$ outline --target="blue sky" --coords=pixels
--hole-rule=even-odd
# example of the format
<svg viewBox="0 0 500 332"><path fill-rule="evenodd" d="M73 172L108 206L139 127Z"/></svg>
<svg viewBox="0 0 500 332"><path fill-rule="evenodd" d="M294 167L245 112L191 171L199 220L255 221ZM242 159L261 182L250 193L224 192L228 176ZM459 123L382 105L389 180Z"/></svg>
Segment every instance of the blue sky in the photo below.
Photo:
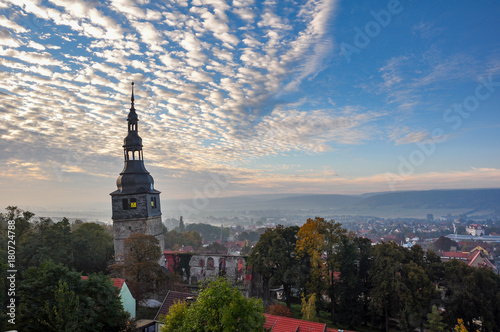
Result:
<svg viewBox="0 0 500 332"><path fill-rule="evenodd" d="M394 190L500 187L500 20L499 1L417 1L171 0L167 1L129 0L88 1L78 0L7 0L0 3L0 158L4 161L0 170L0 200L4 205L37 206L60 209L105 206L123 165L121 144L126 134L126 117L130 103L130 81L135 81L139 131L143 139L146 168L151 172L164 199L192 198L201 193L207 197L273 193L322 193L353 194Z"/></svg>

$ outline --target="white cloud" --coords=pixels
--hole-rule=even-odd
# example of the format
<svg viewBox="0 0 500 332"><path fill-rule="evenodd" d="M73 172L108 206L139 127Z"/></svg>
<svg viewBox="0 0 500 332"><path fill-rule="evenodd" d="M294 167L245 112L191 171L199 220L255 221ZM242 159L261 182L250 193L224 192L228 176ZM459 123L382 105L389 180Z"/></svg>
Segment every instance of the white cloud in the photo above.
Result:
<svg viewBox="0 0 500 332"><path fill-rule="evenodd" d="M27 29L21 26L15 22L11 20L10 20L3 15L0 15L0 26L11 30L16 33L24 33L28 31Z"/></svg>

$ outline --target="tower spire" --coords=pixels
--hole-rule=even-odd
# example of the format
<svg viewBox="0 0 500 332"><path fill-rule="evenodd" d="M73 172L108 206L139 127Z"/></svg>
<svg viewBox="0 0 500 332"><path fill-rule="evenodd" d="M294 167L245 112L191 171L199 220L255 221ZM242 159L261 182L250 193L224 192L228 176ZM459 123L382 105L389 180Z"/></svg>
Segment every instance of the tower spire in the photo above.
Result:
<svg viewBox="0 0 500 332"><path fill-rule="evenodd" d="M133 110L134 109L135 111L134 104L134 82L131 82L132 89L131 100L131 110Z"/></svg>

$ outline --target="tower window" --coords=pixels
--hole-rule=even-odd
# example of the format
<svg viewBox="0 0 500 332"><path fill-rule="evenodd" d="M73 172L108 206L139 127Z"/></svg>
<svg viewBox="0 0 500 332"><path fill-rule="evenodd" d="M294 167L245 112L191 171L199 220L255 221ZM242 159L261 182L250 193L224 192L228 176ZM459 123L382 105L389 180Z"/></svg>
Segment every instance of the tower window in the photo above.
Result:
<svg viewBox="0 0 500 332"><path fill-rule="evenodd" d="M137 202L135 198L131 198L130 201L130 209L136 209L137 207Z"/></svg>
<svg viewBox="0 0 500 332"><path fill-rule="evenodd" d="M124 198L125 199L122 199L123 208L124 210L128 210L129 208L129 206L128 199Z"/></svg>
<svg viewBox="0 0 500 332"><path fill-rule="evenodd" d="M156 197L151 197L151 207L154 209L156 209L157 205L156 201Z"/></svg>

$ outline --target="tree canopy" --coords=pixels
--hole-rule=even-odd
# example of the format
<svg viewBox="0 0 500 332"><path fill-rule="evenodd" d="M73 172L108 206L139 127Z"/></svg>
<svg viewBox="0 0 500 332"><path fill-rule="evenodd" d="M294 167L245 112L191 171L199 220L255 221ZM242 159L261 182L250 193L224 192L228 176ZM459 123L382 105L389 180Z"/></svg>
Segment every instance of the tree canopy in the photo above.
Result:
<svg viewBox="0 0 500 332"><path fill-rule="evenodd" d="M18 329L24 331L122 331L127 327L128 315L124 310L118 295L118 290L113 286L109 277L102 274L91 274L87 280L82 280L81 274L70 270L61 264L56 264L51 261L44 261L37 267L29 268L24 275L24 279L19 288L19 310Z"/></svg>
<svg viewBox="0 0 500 332"><path fill-rule="evenodd" d="M242 332L263 331L263 325L265 320L263 314L263 307L260 301L252 298L248 299L244 296L224 278L220 278L210 282L200 293L196 301L190 305L186 302L174 304L170 309L169 314L161 318L163 325L162 332L193 332L208 331L215 332L238 331Z"/></svg>

